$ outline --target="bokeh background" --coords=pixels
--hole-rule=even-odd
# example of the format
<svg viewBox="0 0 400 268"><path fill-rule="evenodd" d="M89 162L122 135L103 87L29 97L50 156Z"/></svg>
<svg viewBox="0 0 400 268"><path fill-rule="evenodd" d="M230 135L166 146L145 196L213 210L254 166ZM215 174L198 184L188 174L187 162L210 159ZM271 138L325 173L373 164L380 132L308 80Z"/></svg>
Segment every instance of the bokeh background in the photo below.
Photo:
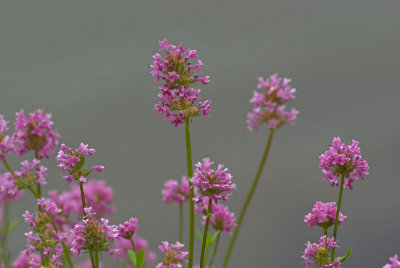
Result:
<svg viewBox="0 0 400 268"><path fill-rule="evenodd" d="M82 141L97 149L93 162L105 165L107 169L97 178L105 178L115 190L116 211L111 221L117 224L133 216L140 218L140 231L160 257L157 245L163 240L174 241L177 237L177 206L162 204L160 191L165 180L178 179L186 172L184 128L176 129L153 112L158 90L149 73L149 65L163 37L174 43L183 41L186 47L198 50L206 74L211 76L210 84L202 87L202 96L213 100L212 119L195 118L192 125L193 158L196 163L206 155L230 168L238 187L228 204L234 212L238 213L250 186L269 134L265 126L255 134L246 130L246 115L250 108L249 100L257 84L257 77L275 73L292 78L298 96L290 105L301 111L296 126L285 126L277 131L266 167L233 252L230 267L305 267L300 257L307 240L316 241L320 235L320 230L307 228L303 221L304 215L310 211L315 201L336 201L339 190L322 181L318 156L326 150L333 137L340 136L347 142L354 138L360 141L363 156L370 164L370 175L363 181L354 183L354 190L344 192L343 213L349 216L338 235L341 247L337 252L343 255L352 244L354 251L344 267L380 267L393 255L400 252L400 215L399 144L400 2L395 0L327 1L323 0L195 1L134 1L78 0L62 1L46 0L26 1L2 0L0 4L0 111L10 122L21 107L28 112L40 107L52 113L56 127L62 135L61 142L73 146ZM11 247L15 252L24 248L26 228L20 215L27 209L33 209L33 198L27 194L19 204L13 206L12 216L21 219L20 225L11 235ZM53 158L44 163L49 167L48 190L52 188L68 189ZM230 237L224 234L216 266L220 266ZM106 267L114 267L112 260L104 256ZM11 163L15 168L19 161L12 159ZM196 247L199 256L200 244L197 240Z"/></svg>

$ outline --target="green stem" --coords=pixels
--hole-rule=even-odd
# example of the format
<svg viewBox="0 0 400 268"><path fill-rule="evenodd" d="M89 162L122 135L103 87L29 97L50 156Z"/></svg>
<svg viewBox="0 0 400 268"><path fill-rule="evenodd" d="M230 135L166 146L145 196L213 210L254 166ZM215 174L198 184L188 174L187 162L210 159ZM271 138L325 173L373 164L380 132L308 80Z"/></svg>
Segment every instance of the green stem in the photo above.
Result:
<svg viewBox="0 0 400 268"><path fill-rule="evenodd" d="M206 250L204 260L205 268L207 268L207 265L206 265L208 261L208 259L210 247L206 247Z"/></svg>
<svg viewBox="0 0 400 268"><path fill-rule="evenodd" d="M324 230L324 234L327 238L328 235L327 234L327 228L323 228Z"/></svg>
<svg viewBox="0 0 400 268"><path fill-rule="evenodd" d="M218 233L213 251L211 259L208 267L211 268L212 268L212 265L216 255L217 250L219 245L220 235L222 233Z"/></svg>
<svg viewBox="0 0 400 268"><path fill-rule="evenodd" d="M2 254L1 254L5 268L9 268L10 267L9 260L9 254L7 244L8 240L9 220L9 216L10 204L11 203L7 202L3 204L3 226L1 234L1 250Z"/></svg>
<svg viewBox="0 0 400 268"><path fill-rule="evenodd" d="M36 185L37 189L37 193L39 197L37 198L41 198L42 197L41 190L41 186L38 182ZM35 150L35 159L39 160L39 154L38 150ZM41 211L41 208L39 204L38 206L38 210Z"/></svg>
<svg viewBox="0 0 400 268"><path fill-rule="evenodd" d="M79 182L81 195L82 207L83 215L85 216L87 215L84 209L85 207L86 209L86 205L84 191L83 185L84 184L80 183Z"/></svg>
<svg viewBox="0 0 400 268"><path fill-rule="evenodd" d="M184 222L182 221L184 221L183 216L183 204L181 204L183 203L179 204L179 237L178 241L182 243L183 243L183 226Z"/></svg>
<svg viewBox="0 0 400 268"><path fill-rule="evenodd" d="M241 226L241 224L243 220L249 204L251 200L256 188L261 175L268 156L270 149L274 132L273 128L272 130L271 128L268 140L262 159L255 177L251 188L248 194L239 216L238 222L230 242L228 250L225 256L224 262L222 267L225 268L227 267L229 260L231 254Z"/></svg>
<svg viewBox="0 0 400 268"><path fill-rule="evenodd" d="M94 259L93 252L91 251L89 251L91 261L92 265L92 268L96 268L95 260Z"/></svg>
<svg viewBox="0 0 400 268"><path fill-rule="evenodd" d="M188 268L192 268L193 264L194 241L195 218L194 213L194 200L193 202L194 195L194 191L192 183L190 180L193 175L192 159L191 150L191 144L189 124L189 120L187 117L185 120L185 131L186 143L187 163L187 167L189 182L189 194L190 198L189 203L190 220L189 225L189 259Z"/></svg>
<svg viewBox="0 0 400 268"><path fill-rule="evenodd" d="M132 247L133 250L136 255L137 253L136 248L132 238L131 236L130 240Z"/></svg>
<svg viewBox="0 0 400 268"><path fill-rule="evenodd" d="M204 268L204 252L206 244L207 239L207 235L209 224L210 217L212 210L212 199L209 199L208 211L207 214L206 221L204 229L203 237L201 254L200 261L200 268Z"/></svg>
<svg viewBox="0 0 400 268"><path fill-rule="evenodd" d="M99 268L99 252L97 251L96 250L95 255L96 268Z"/></svg>
<svg viewBox="0 0 400 268"><path fill-rule="evenodd" d="M337 230L339 218L339 214L340 212L342 199L343 193L344 187L343 189L344 179L344 175L342 175L341 180L339 195L337 207L336 217L335 222L334 229L333 233L334 241L336 241L337 234ZM332 247L331 259L333 262L334 258L335 252L335 247Z"/></svg>

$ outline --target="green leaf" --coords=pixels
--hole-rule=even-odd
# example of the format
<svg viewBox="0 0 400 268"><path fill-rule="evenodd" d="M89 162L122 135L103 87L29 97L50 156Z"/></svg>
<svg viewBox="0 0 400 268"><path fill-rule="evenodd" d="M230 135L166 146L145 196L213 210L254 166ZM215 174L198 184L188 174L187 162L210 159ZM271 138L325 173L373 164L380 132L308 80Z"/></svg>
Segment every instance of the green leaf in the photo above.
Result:
<svg viewBox="0 0 400 268"><path fill-rule="evenodd" d="M203 240L203 236L201 232L197 229L196 230L196 234L199 240L202 241Z"/></svg>
<svg viewBox="0 0 400 268"><path fill-rule="evenodd" d="M138 255L137 253L136 268L141 268L143 265L145 261L145 251L142 247L142 249L140 249Z"/></svg>
<svg viewBox="0 0 400 268"><path fill-rule="evenodd" d="M128 250L128 255L130 260L132 264L132 265L136 267L136 259L137 261L136 255L132 250Z"/></svg>
<svg viewBox="0 0 400 268"><path fill-rule="evenodd" d="M221 231L217 231L213 236L211 239L211 245L212 245L220 232Z"/></svg>
<svg viewBox="0 0 400 268"><path fill-rule="evenodd" d="M350 256L352 253L352 246L351 246L345 256L339 258L339 260L342 264L349 256L350 258Z"/></svg>
<svg viewBox="0 0 400 268"><path fill-rule="evenodd" d="M210 247L212 243L211 242L212 237L211 236L210 232L207 233L206 243L206 247Z"/></svg>
<svg viewBox="0 0 400 268"><path fill-rule="evenodd" d="M10 222L6 231L6 233L10 233L18 224L18 220L14 220Z"/></svg>

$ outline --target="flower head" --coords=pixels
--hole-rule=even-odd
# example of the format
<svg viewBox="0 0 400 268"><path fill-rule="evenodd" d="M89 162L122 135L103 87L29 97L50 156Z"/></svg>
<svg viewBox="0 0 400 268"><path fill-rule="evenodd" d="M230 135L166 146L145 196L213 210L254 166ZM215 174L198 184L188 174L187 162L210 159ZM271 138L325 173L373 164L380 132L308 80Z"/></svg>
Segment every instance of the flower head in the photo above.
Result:
<svg viewBox="0 0 400 268"><path fill-rule="evenodd" d="M179 242L170 245L167 241L163 241L161 245L159 247L160 250L165 253L165 258L155 267L158 268L182 268L183 266L183 262L187 262L186 258L188 254L189 253L181 250L185 246Z"/></svg>
<svg viewBox="0 0 400 268"><path fill-rule="evenodd" d="M391 263L386 264L382 267L385 268L400 268L400 262L398 258L398 255L397 254L392 257L390 258L389 259Z"/></svg>
<svg viewBox="0 0 400 268"><path fill-rule="evenodd" d="M253 111L248 114L248 118L247 123L249 131L258 130L260 123L266 122L268 124L268 128L275 129L287 123L294 125L299 112L293 108L289 111L285 110L286 106L284 105L286 102L295 98L294 93L297 91L290 85L291 79L278 77L279 75L275 74L266 79L259 77L258 89L264 89L264 91L260 93L256 91L253 92L253 97L250 101L253 105Z"/></svg>
<svg viewBox="0 0 400 268"><path fill-rule="evenodd" d="M330 252L331 248L335 247L337 248L338 246L334 240L334 238L330 238L326 236L322 236L320 239L320 243L311 243L309 242L305 245L307 246L302 257L306 262L306 268L310 268L312 264L316 264L320 267L325 268L341 268L340 263L338 259L331 261Z"/></svg>
<svg viewBox="0 0 400 268"><path fill-rule="evenodd" d="M209 222L212 227L217 231L224 231L229 234L231 235L232 234L232 230L236 225L234 213L230 212L228 209L228 207L218 203L213 203L211 209L211 213L214 215L210 217L210 221ZM202 224L205 225L207 216L205 215L204 214Z"/></svg>
<svg viewBox="0 0 400 268"><path fill-rule="evenodd" d="M118 225L117 228L119 232L119 237L122 237L127 239L131 239L134 234L139 226L140 226L138 223L138 219L136 218L130 218L130 219L122 224Z"/></svg>
<svg viewBox="0 0 400 268"><path fill-rule="evenodd" d="M73 150L69 147L64 144L61 145L61 149L58 154L57 158L58 166L62 168L63 173L67 171L68 175L64 175L64 179L69 183L75 180L81 183L86 183L88 177L93 169L99 172L103 171L104 167L102 166L93 166L89 169L84 169L85 157L88 156L93 156L96 150L88 148L88 145L81 143L77 149Z"/></svg>
<svg viewBox="0 0 400 268"><path fill-rule="evenodd" d="M164 183L164 189L162 189L162 199L164 203L169 203L173 201L177 203L177 204L181 204L185 202L189 199L189 182L187 177L186 176L182 176L181 180L181 184L179 184L179 182L175 180L168 180L168 181Z"/></svg>
<svg viewBox="0 0 400 268"><path fill-rule="evenodd" d="M16 171L15 174L17 178L16 183L20 188L23 188L27 186L32 186L36 184L40 184L44 185L47 184L46 179L47 175L48 176L47 172L47 168L42 165L40 165L40 160L34 158L30 163L28 160L21 161L21 169L20 171ZM25 182L21 182L22 179Z"/></svg>
<svg viewBox="0 0 400 268"><path fill-rule="evenodd" d="M314 206L311 212L306 215L305 216L304 222L306 222L308 226L308 227L319 226L323 227L324 228L328 228L334 224L336 219L337 208L335 207L336 203L334 202L322 203L324 202L317 201ZM348 216L344 216L341 212L339 212L338 225L342 227L343 220Z"/></svg>
<svg viewBox="0 0 400 268"><path fill-rule="evenodd" d="M338 186L339 184L338 177L344 176L345 177L343 188L348 188L351 190L353 189L352 184L353 180L364 179L364 175L367 175L369 171L368 163L362 157L360 153L360 149L358 146L358 141L353 140L351 144L347 145L341 142L340 136L333 139L331 146L326 152L319 157L321 161L319 166L322 170L325 175L324 180L330 179L331 186Z"/></svg>
<svg viewBox="0 0 400 268"><path fill-rule="evenodd" d="M24 251L22 251L15 260L14 259L13 266L16 268L39 268L42 262L41 259L40 255L36 254L37 253L29 254L28 252Z"/></svg>
<svg viewBox="0 0 400 268"><path fill-rule="evenodd" d="M18 185L17 187L15 179L12 175L12 174L8 172L4 174L0 174L0 204L2 204L6 202L15 202L17 201L23 196L23 192L19 190Z"/></svg>
<svg viewBox="0 0 400 268"><path fill-rule="evenodd" d="M159 87L160 91L158 95L160 101L155 105L156 113L162 116L165 114L165 119L170 118L171 122L176 128L179 124L183 124L185 119L198 116L210 116L209 112L211 112L210 99L203 102L195 103L199 98L200 89L191 88L195 82L200 82L204 85L209 83L209 76L200 77L198 73L202 73L200 66L204 64L197 57L197 50L184 49L182 43L177 47L171 44L168 44L166 39L163 40L159 42L161 47L160 50L165 51L166 55L164 57L157 53L153 56L154 60L151 66L151 75L155 77L155 82L163 81L163 85ZM191 63L192 59L197 59L195 63Z"/></svg>
<svg viewBox="0 0 400 268"><path fill-rule="evenodd" d="M193 200L200 203L202 198L206 197L214 201L220 201L218 200L226 201L232 194L232 190L236 188L236 185L231 181L232 175L227 171L229 170L219 163L217 170L212 169L211 166L214 162L211 162L210 158L204 158L202 162L198 162L196 165L196 169L192 178L191 181L196 189L197 187L198 192Z"/></svg>
<svg viewBox="0 0 400 268"><path fill-rule="evenodd" d="M1 113L0 116L0 160L6 159L5 158L5 156L15 150L15 141L10 136L5 134L6 130L7 132L9 128L7 127L8 121L5 120L3 115Z"/></svg>
<svg viewBox="0 0 400 268"><path fill-rule="evenodd" d="M45 114L42 109L38 109L29 115L29 117L26 117L23 110L22 110L16 114L15 127L15 132L13 137L16 142L16 151L18 152L18 156L21 156L31 150L37 151L39 159L44 157L49 159L49 154L53 154L55 148L58 143L58 139L59 135L57 131L52 129L53 124L54 124L51 120L51 114Z"/></svg>

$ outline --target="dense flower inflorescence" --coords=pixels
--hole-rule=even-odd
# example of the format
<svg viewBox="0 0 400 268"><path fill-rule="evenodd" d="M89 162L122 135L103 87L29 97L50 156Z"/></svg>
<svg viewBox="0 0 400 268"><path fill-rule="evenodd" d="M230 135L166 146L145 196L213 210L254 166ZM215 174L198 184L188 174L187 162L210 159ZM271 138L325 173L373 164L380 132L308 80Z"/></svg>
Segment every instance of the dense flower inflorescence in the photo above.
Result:
<svg viewBox="0 0 400 268"><path fill-rule="evenodd" d="M13 152L15 149L15 144L14 139L9 136L4 133L9 130L8 125L7 127L8 121L5 120L3 115L1 113L0 115L0 160L3 160L7 154ZM0 166L1 168L1 164Z"/></svg>
<svg viewBox="0 0 400 268"><path fill-rule="evenodd" d="M167 241L163 241L161 245L159 247L160 250L165 253L165 258L155 267L158 268L182 268L183 266L183 262L187 262L186 258L188 254L189 253L181 250L185 246L179 242L170 245Z"/></svg>
<svg viewBox="0 0 400 268"><path fill-rule="evenodd" d="M17 178L16 183L20 188L23 188L27 186L31 186L35 184L40 184L44 185L47 184L46 179L47 175L48 176L47 172L47 168L42 165L40 165L40 160L36 159L33 159L30 163L27 159L21 162L21 167L20 171L16 171L15 174ZM24 180L23 184L20 180Z"/></svg>
<svg viewBox="0 0 400 268"><path fill-rule="evenodd" d="M40 267L42 262L41 259L40 255L33 253L35 254L29 254L29 252L23 251L22 251L15 260L14 259L13 266L16 268L38 268Z"/></svg>
<svg viewBox="0 0 400 268"><path fill-rule="evenodd" d="M214 215L210 218L210 223L213 228L217 231L224 231L229 234L232 234L232 230L236 225L234 213L230 212L228 207L218 203L214 203L213 205L212 203L212 209L211 213ZM202 224L205 225L207 216L205 215L204 214ZM202 210L206 212L206 209Z"/></svg>
<svg viewBox="0 0 400 268"><path fill-rule="evenodd" d="M302 257L306 262L306 268L310 268L312 264L316 264L320 267L325 268L341 268L340 261L336 259L336 260L332 261L329 252L333 247L337 248L338 246L334 240L334 238L330 238L326 236L322 236L320 239L320 243L311 243L309 242L305 245L307 246Z"/></svg>
<svg viewBox="0 0 400 268"><path fill-rule="evenodd" d="M52 129L53 124L54 124L51 120L51 114L45 114L42 109L38 109L29 115L29 117L26 117L23 110L22 110L16 114L17 116L15 122L15 131L13 138L16 143L16 150L19 156L21 156L31 150L37 151L39 159L44 157L49 159L49 155L54 153L54 150L58 143L58 139L59 135L57 131Z"/></svg>
<svg viewBox="0 0 400 268"><path fill-rule="evenodd" d="M72 235L72 239L71 250L75 255L80 255L81 252L90 252L88 251L96 252L100 252L107 251L111 255L117 253L117 250L111 248L113 241L118 238L118 230L115 225L109 225L109 220L102 218L98 220L94 217L94 213L91 208L85 208L87 215L81 222L77 223L71 231Z"/></svg>
<svg viewBox="0 0 400 268"><path fill-rule="evenodd" d="M15 178L8 172L4 174L0 174L0 205L7 202L15 202L19 200L22 196L23 192L19 190L15 183Z"/></svg>
<svg viewBox="0 0 400 268"><path fill-rule="evenodd" d="M400 268L400 262L398 258L398 255L397 254L392 257L390 258L389 259L391 263L386 264L381 268Z"/></svg>
<svg viewBox="0 0 400 268"><path fill-rule="evenodd" d="M117 228L119 232L119 237L122 237L130 240L133 236L137 230L137 227L139 227L138 220L137 218L130 218L130 219L122 224L118 225Z"/></svg>
<svg viewBox="0 0 400 268"><path fill-rule="evenodd" d="M259 77L258 89L264 89L264 92L260 93L256 91L253 92L253 97L250 101L253 105L253 111L248 114L248 118L247 123L249 131L258 130L260 123L267 122L269 129L275 129L286 123L294 125L298 112L294 107L289 111L285 110L286 106L284 105L286 102L295 98L294 93L297 91L290 85L291 79L278 77L279 75L275 74L266 79Z"/></svg>
<svg viewBox="0 0 400 268"><path fill-rule="evenodd" d="M314 206L311 212L306 215L305 216L304 222L307 223L308 227L319 226L320 226L326 229L333 225L335 223L336 217L337 208L335 202L329 202L325 203L318 201L317 201ZM341 212L339 212L338 225L342 227L343 220L348 216L344 216Z"/></svg>
<svg viewBox="0 0 400 268"><path fill-rule="evenodd" d="M169 203L173 201L177 203L177 204L181 204L185 202L189 199L189 182L187 177L186 176L182 176L181 180L181 184L179 184L179 182L175 180L169 180L164 183L164 189L162 189L162 199L164 203Z"/></svg>
<svg viewBox="0 0 400 268"><path fill-rule="evenodd" d="M200 89L191 88L195 82L200 82L204 85L209 84L209 76L200 77L198 73L202 73L200 68L203 64L199 58L193 65L190 60L198 58L197 50L184 49L182 43L177 47L171 44L168 44L166 39L159 42L161 48L159 49L166 52L165 58L158 53L153 56L154 60L151 66L151 73L155 78L155 82L163 81L163 85L159 87L160 91L159 95L160 101L155 105L156 113L162 116L165 114L165 119L170 118L171 122L176 127L184 123L185 119L201 115L206 117L210 115L211 108L209 100L196 104L196 101L200 99L199 95Z"/></svg>
<svg viewBox="0 0 400 268"><path fill-rule="evenodd" d="M191 181L198 191L194 199L198 203L202 202L202 199L206 197L214 201L226 201L232 194L232 190L236 188L236 185L231 181L232 175L228 171L221 163L216 170L212 169L211 166L214 162L211 162L210 158L204 158L202 162L198 162L196 165L196 169L192 178Z"/></svg>
<svg viewBox="0 0 400 268"><path fill-rule="evenodd" d="M105 168L102 166L93 166L89 169L84 169L85 156L93 156L95 152L95 149L91 149L86 145L81 142L77 149L73 150L69 147L64 144L61 145L61 149L58 154L57 158L58 166L62 168L63 172L67 172L69 174L63 176L66 181L70 184L74 179L80 183L86 183L87 178L90 174L92 170L97 170L95 171L102 172Z"/></svg>
<svg viewBox="0 0 400 268"><path fill-rule="evenodd" d="M364 179L364 175L368 175L369 170L368 163L362 157L360 153L360 149L358 146L358 141L353 140L351 144L347 145L341 142L340 136L333 139L331 146L325 153L320 156L321 161L319 166L322 170L325 175L324 180L330 180L331 186L338 186L339 182L338 177L344 176L345 180L344 181L343 188L348 188L351 190L353 189L352 182L359 179Z"/></svg>

